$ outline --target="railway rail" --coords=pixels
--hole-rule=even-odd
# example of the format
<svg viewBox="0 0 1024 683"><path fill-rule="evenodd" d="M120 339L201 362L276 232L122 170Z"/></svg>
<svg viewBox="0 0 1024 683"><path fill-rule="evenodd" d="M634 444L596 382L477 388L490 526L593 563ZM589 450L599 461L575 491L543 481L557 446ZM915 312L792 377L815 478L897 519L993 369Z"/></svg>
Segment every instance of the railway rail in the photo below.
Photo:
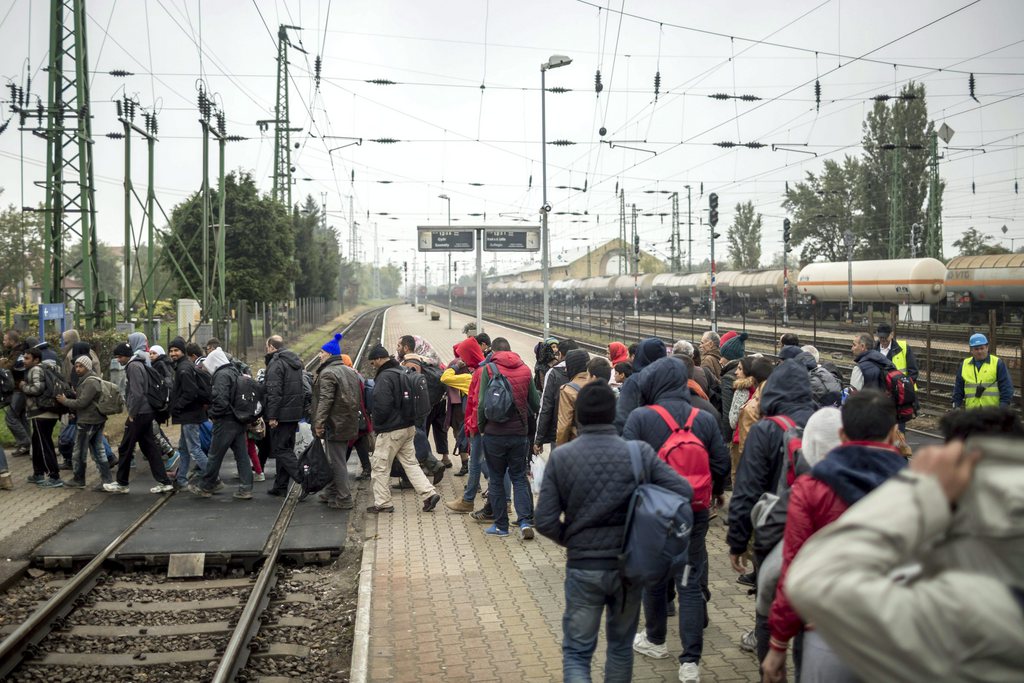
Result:
<svg viewBox="0 0 1024 683"><path fill-rule="evenodd" d="M282 545L301 493L293 484L281 507L263 548L261 568L254 576L183 581L157 581L153 574L141 573L111 578L104 567L118 549L140 530L175 493L165 493L87 564L66 581L48 582L58 590L16 626L0 629L0 680L8 680L9 675L23 665L62 672L57 680L77 680L66 675L69 669L83 670L83 681L112 670L145 666L190 667L177 672L192 680L198 674L216 683L234 681L252 656L308 657L309 647L274 640L273 632L260 647L254 646L254 637L263 629L311 628L313 621L302 617L284 617L265 624L264 616L271 604L312 602L314 598L299 591L277 596ZM386 307L364 312L342 330L343 334L361 339L353 357L353 365L360 366L371 343L380 338ZM30 680L52 680L47 673Z"/></svg>

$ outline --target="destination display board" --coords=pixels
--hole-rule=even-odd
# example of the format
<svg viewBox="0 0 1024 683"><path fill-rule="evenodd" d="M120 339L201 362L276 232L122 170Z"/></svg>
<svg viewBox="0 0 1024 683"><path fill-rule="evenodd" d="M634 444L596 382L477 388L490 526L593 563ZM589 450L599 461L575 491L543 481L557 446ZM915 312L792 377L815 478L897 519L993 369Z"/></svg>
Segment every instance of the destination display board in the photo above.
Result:
<svg viewBox="0 0 1024 683"><path fill-rule="evenodd" d="M439 229L432 226L427 227L419 226L418 231L418 250L423 252L440 251L471 251L475 250L474 230L461 229L457 230Z"/></svg>
<svg viewBox="0 0 1024 683"><path fill-rule="evenodd" d="M488 251L511 251L528 252L540 250L540 227L517 228L485 228L483 250Z"/></svg>

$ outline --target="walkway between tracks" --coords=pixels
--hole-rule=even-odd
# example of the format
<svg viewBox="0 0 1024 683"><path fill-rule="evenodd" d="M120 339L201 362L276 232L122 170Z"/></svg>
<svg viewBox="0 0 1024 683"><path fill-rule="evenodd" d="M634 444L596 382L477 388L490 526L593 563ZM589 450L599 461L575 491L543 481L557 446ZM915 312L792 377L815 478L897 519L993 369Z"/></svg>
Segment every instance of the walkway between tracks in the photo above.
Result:
<svg viewBox="0 0 1024 683"><path fill-rule="evenodd" d="M369 622L368 681L483 683L489 681L561 681L561 620L563 609L564 550L544 537L525 542L512 535L506 538L485 537L482 526L466 515L452 514L440 504L434 513L423 514L418 497L411 490L394 495L395 513L367 520L374 551ZM724 526L715 519L708 537L712 599L710 610L711 625L705 632L704 682L758 681L755 659L737 648L741 632L753 625L753 601L737 584L728 563ZM445 363L452 359L452 345L464 338L460 329L471 318L456 314L449 331L446 311L434 322L414 308L406 305L390 309L385 330L386 345L392 353L401 334L416 334L428 339ZM677 681L678 622L669 626L669 659L653 660L636 655L634 681ZM535 338L495 325L484 324L492 338L503 335L532 368ZM461 496L465 479L452 477L452 468L438 487L445 501ZM600 679L604 655L603 638L594 659L596 680Z"/></svg>

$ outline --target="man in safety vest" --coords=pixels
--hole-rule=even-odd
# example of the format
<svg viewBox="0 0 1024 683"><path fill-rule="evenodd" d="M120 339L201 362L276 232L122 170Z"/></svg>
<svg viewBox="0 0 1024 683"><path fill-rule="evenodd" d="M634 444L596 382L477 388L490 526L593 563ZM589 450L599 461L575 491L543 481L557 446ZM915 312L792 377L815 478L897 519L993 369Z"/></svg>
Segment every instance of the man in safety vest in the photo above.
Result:
<svg viewBox="0 0 1024 683"><path fill-rule="evenodd" d="M895 340L892 326L887 323L880 323L876 330L876 340L875 349L892 362L894 366L910 378L916 385L919 372L918 366L914 355L909 346L904 347Z"/></svg>
<svg viewBox="0 0 1024 683"><path fill-rule="evenodd" d="M952 397L953 408L963 407L969 409L1002 405L1009 406L1012 402L1014 390L1010 374L1005 362L988 352L988 340L984 334L976 333L970 337L969 343L971 355L963 361L959 375L956 377Z"/></svg>

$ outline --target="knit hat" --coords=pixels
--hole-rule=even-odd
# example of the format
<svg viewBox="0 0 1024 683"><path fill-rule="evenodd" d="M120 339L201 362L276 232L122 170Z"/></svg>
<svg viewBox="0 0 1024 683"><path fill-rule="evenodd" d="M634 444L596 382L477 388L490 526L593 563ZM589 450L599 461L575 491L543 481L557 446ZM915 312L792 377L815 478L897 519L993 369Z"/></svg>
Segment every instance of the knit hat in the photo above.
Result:
<svg viewBox="0 0 1024 683"><path fill-rule="evenodd" d="M839 431L842 425L841 412L838 408L826 407L815 412L808 420L804 428L801 447L803 455L808 464L812 467L825 458L828 452L840 445Z"/></svg>
<svg viewBox="0 0 1024 683"><path fill-rule="evenodd" d="M180 336L176 337L168 344L168 349L178 348L184 355L186 352L186 348L187 344L185 340Z"/></svg>
<svg viewBox="0 0 1024 683"><path fill-rule="evenodd" d="M162 356L166 355L166 352L161 345L151 345L149 351L152 353L156 353L157 356Z"/></svg>
<svg viewBox="0 0 1024 683"><path fill-rule="evenodd" d="M78 357L75 361L75 365L80 365L84 367L91 372L93 369L93 364L91 359L88 355L84 355Z"/></svg>
<svg viewBox="0 0 1024 683"><path fill-rule="evenodd" d="M349 367L353 367L352 360L348 354L341 354L341 358L343 365Z"/></svg>
<svg viewBox="0 0 1024 683"><path fill-rule="evenodd" d="M584 349L574 349L567 354L565 358L565 363L566 375L570 380L576 375L586 371L586 367L589 360L589 355Z"/></svg>
<svg viewBox="0 0 1024 683"><path fill-rule="evenodd" d="M780 360L785 360L794 358L802 352L802 348L799 346L786 345L781 348L779 355Z"/></svg>
<svg viewBox="0 0 1024 683"><path fill-rule="evenodd" d="M123 356L127 357L133 355L130 346L126 343L120 343L114 347L112 354L116 357Z"/></svg>
<svg viewBox="0 0 1024 683"><path fill-rule="evenodd" d="M737 336L739 335L734 331L728 331L721 336L719 341L720 349L724 347L727 342Z"/></svg>
<svg viewBox="0 0 1024 683"><path fill-rule="evenodd" d="M329 341L322 346L321 349L331 355L341 355L341 351L340 344L343 337L342 333L336 333L331 341Z"/></svg>
<svg viewBox="0 0 1024 683"><path fill-rule="evenodd" d="M576 419L580 425L601 424L612 424L616 414L616 400L614 392L603 379L596 379L584 385L578 393L575 404Z"/></svg>
<svg viewBox="0 0 1024 683"><path fill-rule="evenodd" d="M369 351L368 358L370 360L389 358L391 356L382 344L377 344Z"/></svg>
<svg viewBox="0 0 1024 683"><path fill-rule="evenodd" d="M729 332L722 337L723 341L720 348L721 353L723 357L729 360L737 360L741 358L745 355L745 342L748 337L748 333L744 332L737 334L734 332Z"/></svg>

